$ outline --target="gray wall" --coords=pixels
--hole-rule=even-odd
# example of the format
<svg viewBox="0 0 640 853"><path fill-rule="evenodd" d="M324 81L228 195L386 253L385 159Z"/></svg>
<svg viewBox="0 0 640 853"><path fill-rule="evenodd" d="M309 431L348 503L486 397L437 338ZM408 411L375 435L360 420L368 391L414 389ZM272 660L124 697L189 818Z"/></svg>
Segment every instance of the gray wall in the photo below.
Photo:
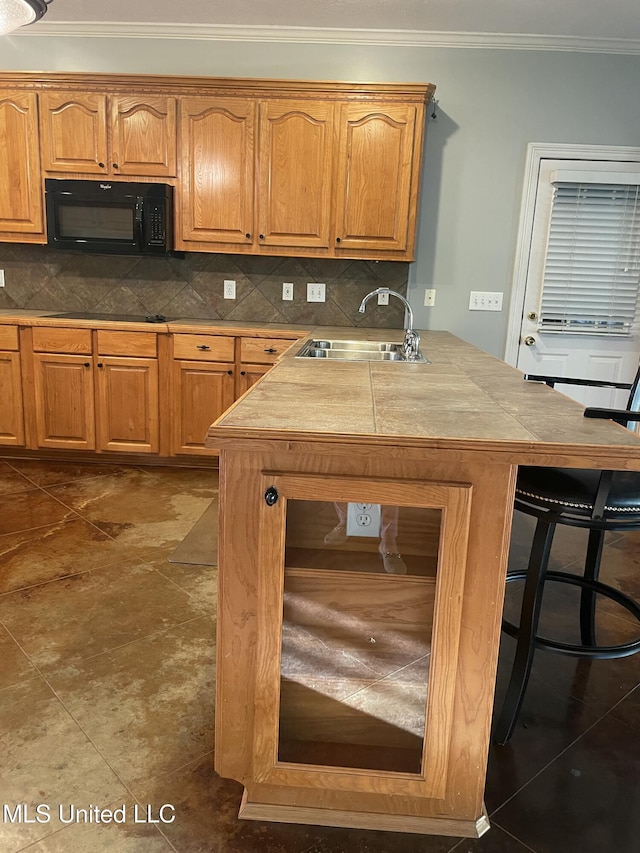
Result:
<svg viewBox="0 0 640 853"><path fill-rule="evenodd" d="M640 57L586 53L302 44L275 44L184 40L51 38L33 35L17 35L1 38L0 70L43 70L243 76L362 81L434 82L437 86L438 117L428 123L417 260L409 270L409 293L419 327L447 329L490 352L503 356L526 147L528 142L628 145L640 145ZM470 290L504 291L504 311L494 314L467 311ZM437 288L435 308L423 308L424 287Z"/></svg>

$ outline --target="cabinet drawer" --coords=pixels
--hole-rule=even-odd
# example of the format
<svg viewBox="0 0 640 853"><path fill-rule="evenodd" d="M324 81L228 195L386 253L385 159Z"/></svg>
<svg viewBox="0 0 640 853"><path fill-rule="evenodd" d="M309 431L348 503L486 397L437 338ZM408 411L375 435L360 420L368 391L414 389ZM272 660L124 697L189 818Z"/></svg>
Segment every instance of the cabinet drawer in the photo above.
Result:
<svg viewBox="0 0 640 853"><path fill-rule="evenodd" d="M132 332L99 330L97 334L98 344L98 354L103 355L153 357L157 357L157 334L153 332Z"/></svg>
<svg viewBox="0 0 640 853"><path fill-rule="evenodd" d="M18 350L18 330L17 326L5 325L0 325L0 350Z"/></svg>
<svg viewBox="0 0 640 853"><path fill-rule="evenodd" d="M192 334L176 334L174 338L174 358L179 359L228 362L233 362L235 341L234 337Z"/></svg>
<svg viewBox="0 0 640 853"><path fill-rule="evenodd" d="M59 353L82 354L92 354L91 329L82 329L35 327L33 331L33 351Z"/></svg>
<svg viewBox="0 0 640 853"><path fill-rule="evenodd" d="M241 362L262 363L270 364L276 362L280 356L296 342L296 340L276 338L272 339L268 338L250 338L246 337L241 339Z"/></svg>

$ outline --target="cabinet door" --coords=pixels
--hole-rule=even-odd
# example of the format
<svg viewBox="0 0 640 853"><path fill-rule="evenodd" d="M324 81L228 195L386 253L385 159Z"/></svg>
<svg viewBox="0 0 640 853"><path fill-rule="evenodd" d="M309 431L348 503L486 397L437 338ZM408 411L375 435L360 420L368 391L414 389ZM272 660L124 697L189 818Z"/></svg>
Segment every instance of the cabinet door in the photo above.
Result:
<svg viewBox="0 0 640 853"><path fill-rule="evenodd" d="M109 173L106 114L107 95L88 93L65 93L45 92L40 95L41 111L41 146L44 171L63 172L77 172L89 174L105 174Z"/></svg>
<svg viewBox="0 0 640 853"><path fill-rule="evenodd" d="M221 363L175 360L173 365L172 404L170 415L172 427L172 452L176 454L215 455L215 451L204 447L206 434L209 427L234 401L234 371L229 364Z"/></svg>
<svg viewBox="0 0 640 853"><path fill-rule="evenodd" d="M263 784L440 799L448 797L449 756L456 685L472 488L467 484L370 479L353 477L274 473L262 476L259 517L253 521L258 530L258 600L253 765L256 781Z"/></svg>
<svg viewBox="0 0 640 853"><path fill-rule="evenodd" d="M25 445L24 418L20 361L19 353L15 351L0 352L0 410L0 445L21 446Z"/></svg>
<svg viewBox="0 0 640 853"><path fill-rule="evenodd" d="M338 177L335 199L336 209L335 215L336 247L340 249L387 250L406 250L415 226L415 200L412 204L412 179L417 179L419 152L414 154L414 142L417 106L411 105L390 106L385 104L349 105L341 107ZM414 170L414 155L417 160Z"/></svg>
<svg viewBox="0 0 640 853"><path fill-rule="evenodd" d="M108 357L100 357L96 368L96 384L97 398L96 415L99 450L144 453L159 453L159 413L158 364L157 359Z"/></svg>
<svg viewBox="0 0 640 853"><path fill-rule="evenodd" d="M255 105L251 100L231 99L186 98L181 101L180 133L182 165L181 198L182 220L182 239L186 241L221 242L247 245L252 243L254 218L253 202L254 192L254 143Z"/></svg>
<svg viewBox="0 0 640 853"><path fill-rule="evenodd" d="M264 374L270 370L272 365L268 364L249 364L241 363L236 382L235 393L236 399L243 394L259 380Z"/></svg>
<svg viewBox="0 0 640 853"><path fill-rule="evenodd" d="M259 245L314 247L328 249L330 238L330 204L332 188L332 159L334 147L334 104L325 102L317 103L301 101L277 101L260 103L258 234Z"/></svg>
<svg viewBox="0 0 640 853"><path fill-rule="evenodd" d="M37 448L79 449L95 450L94 397L92 363L87 356L35 352L33 356L34 366L35 411Z"/></svg>
<svg viewBox="0 0 640 853"><path fill-rule="evenodd" d="M2 143L2 154L0 158L0 233L5 241L13 234L16 240L26 239L26 235L42 235L44 230L40 165L38 149L37 97L34 93L0 90L0 139Z"/></svg>
<svg viewBox="0 0 640 853"><path fill-rule="evenodd" d="M176 176L176 105L175 98L167 97L138 97L112 96L110 102L111 124L112 131L111 166L114 173L137 176Z"/></svg>

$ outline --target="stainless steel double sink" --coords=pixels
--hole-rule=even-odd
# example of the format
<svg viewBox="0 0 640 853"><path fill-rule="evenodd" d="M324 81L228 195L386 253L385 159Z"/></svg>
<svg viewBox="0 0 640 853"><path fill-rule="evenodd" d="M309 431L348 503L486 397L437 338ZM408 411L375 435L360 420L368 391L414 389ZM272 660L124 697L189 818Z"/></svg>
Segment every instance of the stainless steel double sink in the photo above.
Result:
<svg viewBox="0 0 640 853"><path fill-rule="evenodd" d="M352 361L381 361L414 362L428 363L427 359L420 353L414 359L408 359L403 355L401 343L354 340L337 340L313 339L304 344L295 357L302 358L330 359Z"/></svg>

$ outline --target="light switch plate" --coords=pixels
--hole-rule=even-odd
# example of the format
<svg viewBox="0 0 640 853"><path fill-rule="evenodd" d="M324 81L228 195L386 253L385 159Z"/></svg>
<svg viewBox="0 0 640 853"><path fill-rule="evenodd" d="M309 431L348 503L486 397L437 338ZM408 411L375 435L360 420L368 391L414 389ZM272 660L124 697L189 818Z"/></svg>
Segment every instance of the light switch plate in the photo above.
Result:
<svg viewBox="0 0 640 853"><path fill-rule="evenodd" d="M307 283L307 302L325 302L325 296L326 288L325 283L316 283Z"/></svg>
<svg viewBox="0 0 640 853"><path fill-rule="evenodd" d="M480 292L472 291L470 293L469 310L492 311L502 311L503 292Z"/></svg>
<svg viewBox="0 0 640 853"><path fill-rule="evenodd" d="M291 301L294 299L293 288L293 283L288 283L284 282L282 286L282 301Z"/></svg>
<svg viewBox="0 0 640 853"><path fill-rule="evenodd" d="M224 295L223 293L225 299L236 299L236 280L224 280Z"/></svg>
<svg viewBox="0 0 640 853"><path fill-rule="evenodd" d="M5 274L3 269L0 269L0 287L4 287L5 285Z"/></svg>

